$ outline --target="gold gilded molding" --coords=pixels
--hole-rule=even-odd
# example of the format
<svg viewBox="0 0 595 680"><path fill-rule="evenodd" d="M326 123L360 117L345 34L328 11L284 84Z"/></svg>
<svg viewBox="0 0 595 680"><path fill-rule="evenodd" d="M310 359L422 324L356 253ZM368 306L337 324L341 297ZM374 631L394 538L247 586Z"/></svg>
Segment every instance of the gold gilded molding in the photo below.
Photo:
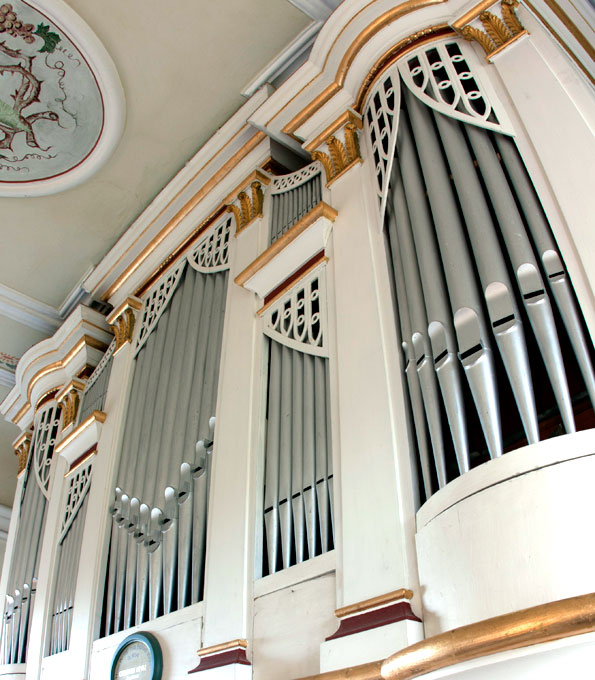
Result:
<svg viewBox="0 0 595 680"><path fill-rule="evenodd" d="M236 649L241 648L246 649L248 645L247 641L244 639L236 639L231 641L207 647L202 648L197 650L197 654L202 657L224 651L232 649Z"/></svg>
<svg viewBox="0 0 595 680"><path fill-rule="evenodd" d="M73 424L76 420L80 403L80 397L85 387L86 383L79 379L72 379L56 396L56 400L62 412L63 424L63 430Z"/></svg>
<svg viewBox="0 0 595 680"><path fill-rule="evenodd" d="M185 204L167 223L160 231L135 258L132 262L101 297L102 301L107 301L117 292L151 254L169 235L177 226L223 178L227 176L234 167L266 138L266 133L258 131L246 144L227 161L220 168ZM164 210L171 205L170 201Z"/></svg>
<svg viewBox="0 0 595 680"><path fill-rule="evenodd" d="M104 423L106 419L106 414L102 411L94 410L87 418L68 434L68 436L63 439L56 445L55 450L56 453L60 453L68 444L78 437L78 436L95 422Z"/></svg>
<svg viewBox="0 0 595 680"><path fill-rule="evenodd" d="M410 646L390 656L385 660L307 677L301 680L409 680L437 670L489 655L588 633L595 631L595 592L583 595L556 601L488 619L442 633Z"/></svg>
<svg viewBox="0 0 595 680"><path fill-rule="evenodd" d="M239 285L242 286L289 244L293 241L318 219L324 217L333 223L338 213L336 210L324 202L320 202L308 213L303 217L258 257L245 269L235 277L234 282Z"/></svg>
<svg viewBox="0 0 595 680"><path fill-rule="evenodd" d="M320 258L310 266L305 269L295 278L289 277L285 285L281 286L276 294L270 299L257 311L257 315L261 316L290 289L296 285L301 280L322 264L326 264L329 260L329 258L325 256Z"/></svg>
<svg viewBox="0 0 595 680"><path fill-rule="evenodd" d="M17 474L19 475L26 467L30 449L32 436L31 432L25 432L17 438L13 443L13 447L15 454L18 458L18 470Z"/></svg>
<svg viewBox="0 0 595 680"><path fill-rule="evenodd" d="M411 600L413 596L413 592L408 589L403 588L356 603L336 609L334 613L337 618L343 618L349 615L388 605L398 601L407 600Z"/></svg>
<svg viewBox="0 0 595 680"><path fill-rule="evenodd" d="M134 329L136 314L142 307L142 301L134 297L129 297L117 308L112 311L108 316L106 320L111 326L115 336L116 344L114 351L114 355L127 343L131 343Z"/></svg>
<svg viewBox="0 0 595 680"><path fill-rule="evenodd" d="M312 158L321 162L324 168L326 177L326 185L328 186L356 163L361 161L361 155L359 146L358 131L362 126L361 118L349 110L347 120L339 130L335 125L331 126L334 132L324 139L321 134L314 141L320 145L322 138L328 149L328 153L318 150L312 152ZM339 135L343 137L344 142L340 139ZM345 114L340 118L345 120ZM309 150L315 145L312 143Z"/></svg>
<svg viewBox="0 0 595 680"><path fill-rule="evenodd" d="M490 60L496 54L522 36L528 34L520 22L515 11L519 4L517 0L501 0L500 4L501 18L485 8L493 6L484 1L453 23L453 27L460 32L465 39L470 41L474 40L479 43L486 53L486 59ZM480 20L484 30L469 24L477 18Z"/></svg>
<svg viewBox="0 0 595 680"><path fill-rule="evenodd" d="M262 217L264 196L262 186L269 184L271 178L258 170L254 170L224 201L227 212L233 213L236 221L236 236L257 218ZM248 194L248 183L250 187L250 191Z"/></svg>
<svg viewBox="0 0 595 680"><path fill-rule="evenodd" d="M326 88L282 128L282 132L294 137L295 131L312 115L334 96L343 86L347 74L358 53L368 41L384 28L403 16L410 13L435 4L441 4L448 0L408 0L385 12L359 33L346 50L335 75L334 82ZM342 30L335 40L326 58L321 72L310 81L283 107L267 122L267 126L308 87L323 74L331 51L342 33L356 17L375 2L371 2L359 11Z"/></svg>

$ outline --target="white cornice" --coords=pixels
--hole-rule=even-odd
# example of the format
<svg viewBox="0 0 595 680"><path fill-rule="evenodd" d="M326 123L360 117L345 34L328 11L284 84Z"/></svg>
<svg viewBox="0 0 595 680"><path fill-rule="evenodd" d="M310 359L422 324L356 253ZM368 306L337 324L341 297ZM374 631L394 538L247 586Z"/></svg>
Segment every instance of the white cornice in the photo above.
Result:
<svg viewBox="0 0 595 680"><path fill-rule="evenodd" d="M112 338L108 324L100 313L81 305L68 317L53 336L35 345L26 352L20 360L16 370L15 385L0 406L0 413L23 429L32 421L35 404L47 392L63 385L77 375L86 365L95 366L99 361Z"/></svg>
<svg viewBox="0 0 595 680"><path fill-rule="evenodd" d="M17 322L48 334L54 333L60 325L62 321L57 311L52 307L4 285L0 283L0 314Z"/></svg>

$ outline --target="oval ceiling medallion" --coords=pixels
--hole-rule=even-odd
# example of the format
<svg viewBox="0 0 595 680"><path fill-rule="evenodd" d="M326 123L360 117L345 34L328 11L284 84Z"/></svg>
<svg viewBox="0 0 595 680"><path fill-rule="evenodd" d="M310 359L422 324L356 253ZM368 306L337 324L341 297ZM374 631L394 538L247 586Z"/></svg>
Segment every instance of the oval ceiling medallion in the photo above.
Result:
<svg viewBox="0 0 595 680"><path fill-rule="evenodd" d="M122 86L112 61L97 38L77 14L60 0L38 0L34 2L21 0L0 1L0 196L28 196L49 194L64 190L84 181L99 169L114 150L123 129L125 107Z"/></svg>

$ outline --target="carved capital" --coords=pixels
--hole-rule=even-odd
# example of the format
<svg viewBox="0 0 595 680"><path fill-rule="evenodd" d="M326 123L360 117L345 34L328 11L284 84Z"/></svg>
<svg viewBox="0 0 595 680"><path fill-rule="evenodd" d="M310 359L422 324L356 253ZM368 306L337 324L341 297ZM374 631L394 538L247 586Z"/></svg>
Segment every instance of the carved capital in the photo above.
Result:
<svg viewBox="0 0 595 680"><path fill-rule="evenodd" d="M17 438L13 443L13 447L15 454L18 458L18 475L26 468L30 449L32 436L31 432L25 432Z"/></svg>
<svg viewBox="0 0 595 680"><path fill-rule="evenodd" d="M515 11L519 4L517 0L501 0L498 4L484 1L453 23L453 27L467 40L478 42L484 50L486 55L486 60L491 61L495 55L522 36L528 33L522 25L517 16Z"/></svg>
<svg viewBox="0 0 595 680"><path fill-rule="evenodd" d="M136 316L142 306L142 302L137 298L129 297L117 308L112 311L106 320L111 326L115 336L116 344L114 354L118 352L125 344L132 341Z"/></svg>
<svg viewBox="0 0 595 680"><path fill-rule="evenodd" d="M327 186L356 163L361 161L361 156L358 135L362 125L361 119L354 111L348 111L305 147L312 153L312 158L321 162L325 170ZM321 150L322 146L326 146L327 151Z"/></svg>
<svg viewBox="0 0 595 680"><path fill-rule="evenodd" d="M253 221L257 218L262 217L263 211L264 195L263 186L267 185L270 181L269 177L257 169L243 181L241 185L234 190L226 200L226 210L234 214L236 222L236 234L240 232L244 229Z"/></svg>
<svg viewBox="0 0 595 680"><path fill-rule="evenodd" d="M86 386L86 382L80 379L74 379L69 383L57 394L56 398L58 405L61 409L63 422L62 425L63 431L73 425L76 421L80 404L80 397Z"/></svg>

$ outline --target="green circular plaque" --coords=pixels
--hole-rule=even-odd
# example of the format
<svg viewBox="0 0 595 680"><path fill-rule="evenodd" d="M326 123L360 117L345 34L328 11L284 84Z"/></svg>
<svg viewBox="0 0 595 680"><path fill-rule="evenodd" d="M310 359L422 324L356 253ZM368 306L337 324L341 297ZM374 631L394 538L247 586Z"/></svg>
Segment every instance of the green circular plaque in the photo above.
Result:
<svg viewBox="0 0 595 680"><path fill-rule="evenodd" d="M111 671L111 680L161 680L163 664L161 648L155 636L149 633L136 633L129 636L120 643L114 655Z"/></svg>

